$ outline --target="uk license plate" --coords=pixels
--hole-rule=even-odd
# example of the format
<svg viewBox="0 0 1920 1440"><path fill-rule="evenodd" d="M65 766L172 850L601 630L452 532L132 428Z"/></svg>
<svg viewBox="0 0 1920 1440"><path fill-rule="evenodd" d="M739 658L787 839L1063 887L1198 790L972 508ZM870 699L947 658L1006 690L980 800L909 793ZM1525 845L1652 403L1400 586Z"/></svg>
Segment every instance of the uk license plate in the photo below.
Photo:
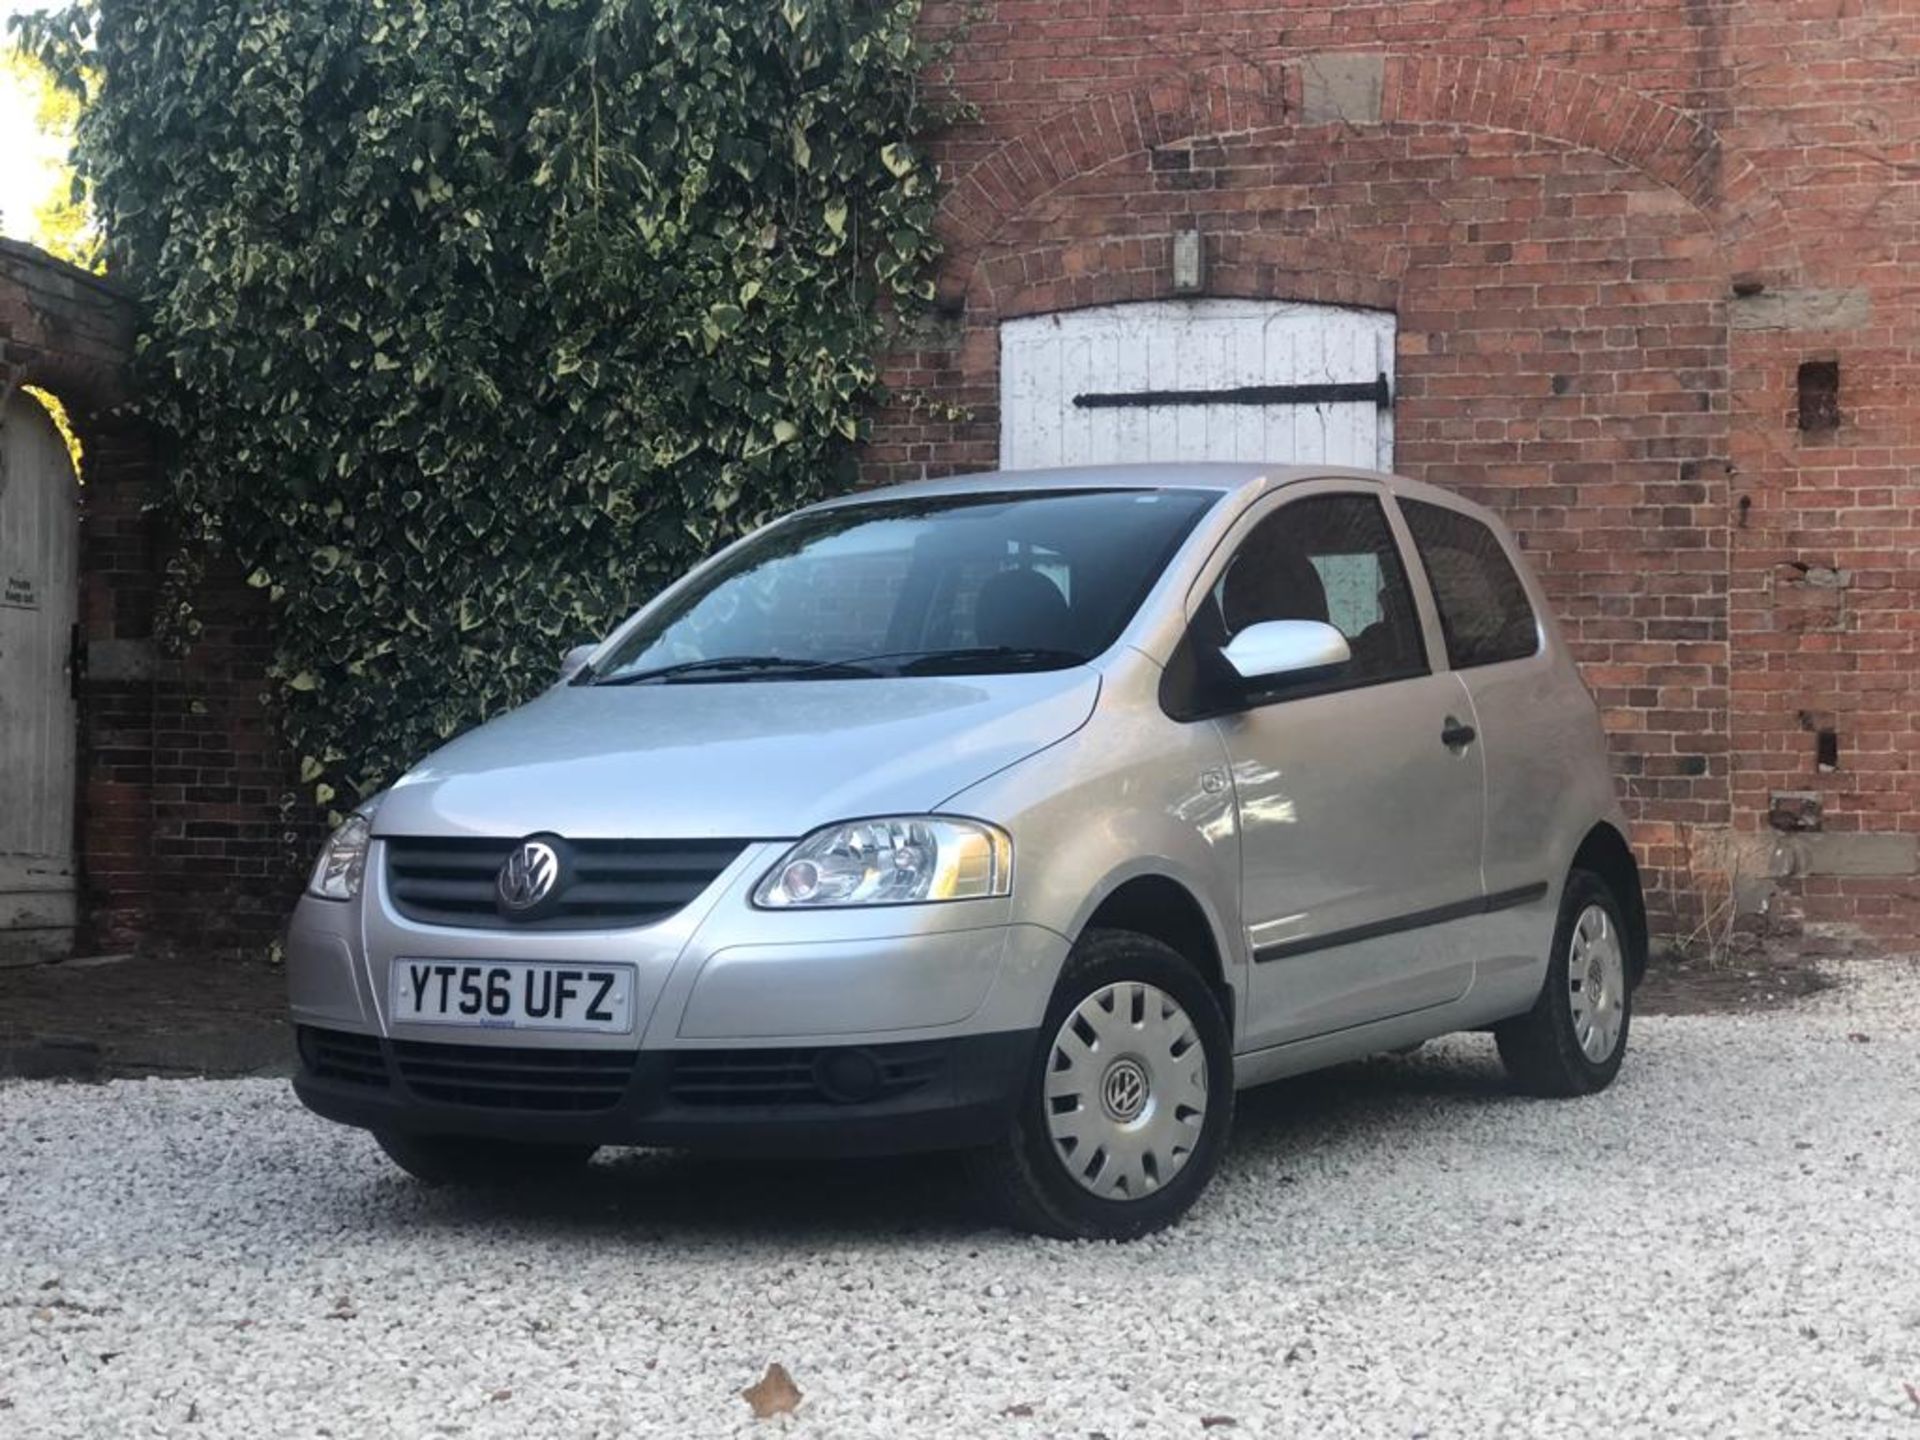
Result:
<svg viewBox="0 0 1920 1440"><path fill-rule="evenodd" d="M523 1030L561 1030L623 1033L632 1030L635 970L632 966L518 961L473 962L401 958L391 965L391 1011L395 1022Z"/></svg>

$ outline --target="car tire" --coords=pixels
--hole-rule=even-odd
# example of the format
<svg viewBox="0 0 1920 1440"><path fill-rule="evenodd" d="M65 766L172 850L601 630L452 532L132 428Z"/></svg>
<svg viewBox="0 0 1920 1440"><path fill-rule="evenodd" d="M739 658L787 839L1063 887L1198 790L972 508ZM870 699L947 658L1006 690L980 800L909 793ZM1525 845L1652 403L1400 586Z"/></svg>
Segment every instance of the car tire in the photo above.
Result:
<svg viewBox="0 0 1920 1440"><path fill-rule="evenodd" d="M1627 1046L1632 1004L1632 955L1619 899L1604 879L1591 872L1575 868L1564 887L1545 979L1535 1005L1526 1013L1496 1025L1494 1032L1500 1057L1517 1090L1544 1097L1569 1097L1595 1093L1610 1084L1620 1069Z"/></svg>
<svg viewBox="0 0 1920 1440"><path fill-rule="evenodd" d="M523 1187L548 1183L584 1168L599 1147L582 1144L553 1144L383 1131L373 1136L382 1151L405 1172L428 1186Z"/></svg>
<svg viewBox="0 0 1920 1440"><path fill-rule="evenodd" d="M1157 939L1127 931L1090 931L1074 946L1055 989L1006 1134L996 1145L969 1154L969 1166L983 1197L1000 1218L1017 1229L1060 1238L1129 1240L1163 1228L1184 1214L1212 1178L1227 1140L1234 1098L1230 1034L1216 996L1190 963Z"/></svg>

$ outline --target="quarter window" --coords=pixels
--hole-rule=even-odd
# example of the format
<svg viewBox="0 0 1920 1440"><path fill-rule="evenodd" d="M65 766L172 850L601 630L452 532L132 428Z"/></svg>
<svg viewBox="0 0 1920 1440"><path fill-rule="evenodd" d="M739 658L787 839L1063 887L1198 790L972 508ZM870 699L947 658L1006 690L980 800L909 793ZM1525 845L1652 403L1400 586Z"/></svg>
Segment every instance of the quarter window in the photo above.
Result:
<svg viewBox="0 0 1920 1440"><path fill-rule="evenodd" d="M1384 511L1375 497L1334 493L1286 503L1251 532L1213 591L1219 617L1227 639L1255 622L1286 619L1316 620L1334 625L1347 639L1353 657L1333 679L1333 689L1425 674L1428 668L1407 576Z"/></svg>
<svg viewBox="0 0 1920 1440"><path fill-rule="evenodd" d="M1451 665L1458 670L1532 656L1539 650L1539 626L1523 584L1495 533L1487 526L1447 507L1404 499L1402 509L1434 593Z"/></svg>

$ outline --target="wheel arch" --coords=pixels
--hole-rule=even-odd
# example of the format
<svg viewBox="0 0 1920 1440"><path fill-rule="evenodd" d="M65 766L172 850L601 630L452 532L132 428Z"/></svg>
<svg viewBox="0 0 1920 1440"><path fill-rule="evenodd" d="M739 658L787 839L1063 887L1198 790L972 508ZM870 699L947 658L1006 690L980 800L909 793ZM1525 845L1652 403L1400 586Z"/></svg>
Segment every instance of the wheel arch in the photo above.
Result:
<svg viewBox="0 0 1920 1440"><path fill-rule="evenodd" d="M1075 939L1094 929L1119 929L1147 935L1169 946L1194 965L1219 1001L1230 1035L1236 1034L1236 991L1227 974L1227 963L1217 925L1195 892L1181 881L1161 872L1149 871L1117 879L1097 901L1075 932Z"/></svg>
<svg viewBox="0 0 1920 1440"><path fill-rule="evenodd" d="M1649 928L1639 868L1630 846L1624 835L1610 823L1601 821L1588 831L1574 855L1570 868L1590 871L1606 882L1620 905L1628 930L1629 961L1635 983L1643 976L1649 955Z"/></svg>

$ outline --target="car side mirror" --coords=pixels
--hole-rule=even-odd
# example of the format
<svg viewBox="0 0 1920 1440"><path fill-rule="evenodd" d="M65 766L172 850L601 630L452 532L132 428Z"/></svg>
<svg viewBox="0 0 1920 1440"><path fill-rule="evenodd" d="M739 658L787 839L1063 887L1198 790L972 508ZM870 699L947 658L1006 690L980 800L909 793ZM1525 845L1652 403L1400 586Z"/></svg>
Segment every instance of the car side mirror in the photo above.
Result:
<svg viewBox="0 0 1920 1440"><path fill-rule="evenodd" d="M567 651L561 663L557 683L564 684L570 682L585 668L590 657L599 648L597 642L578 645Z"/></svg>
<svg viewBox="0 0 1920 1440"><path fill-rule="evenodd" d="M1247 626L1232 638L1220 653L1243 682L1310 678L1345 664L1352 658L1348 642L1340 630L1325 622L1293 619L1258 622Z"/></svg>

